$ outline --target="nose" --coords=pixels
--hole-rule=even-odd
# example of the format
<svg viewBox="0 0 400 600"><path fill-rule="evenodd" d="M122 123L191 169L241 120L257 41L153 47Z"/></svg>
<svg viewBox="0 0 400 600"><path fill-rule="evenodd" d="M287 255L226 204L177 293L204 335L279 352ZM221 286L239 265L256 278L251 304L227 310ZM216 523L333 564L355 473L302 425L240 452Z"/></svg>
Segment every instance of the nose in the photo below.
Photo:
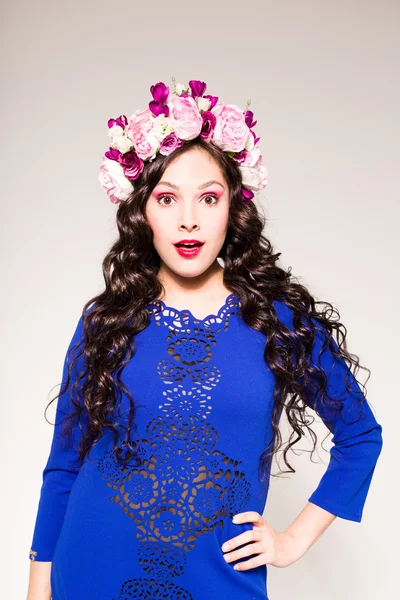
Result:
<svg viewBox="0 0 400 600"><path fill-rule="evenodd" d="M198 229L199 226L198 219L195 209L192 202L188 202L183 204L182 214L181 214L179 226L180 229L184 229L188 231L192 231L194 229Z"/></svg>

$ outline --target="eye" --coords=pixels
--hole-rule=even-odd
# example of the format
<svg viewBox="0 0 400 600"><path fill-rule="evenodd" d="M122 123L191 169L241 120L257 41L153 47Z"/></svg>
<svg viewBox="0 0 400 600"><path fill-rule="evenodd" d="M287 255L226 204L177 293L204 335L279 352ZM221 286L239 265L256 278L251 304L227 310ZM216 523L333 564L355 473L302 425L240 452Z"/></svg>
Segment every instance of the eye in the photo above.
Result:
<svg viewBox="0 0 400 600"><path fill-rule="evenodd" d="M160 195L157 199L157 202L163 206L167 206L171 204L162 204L161 201L162 200L165 198L171 198L173 197L167 194L162 194L164 195Z"/></svg>
<svg viewBox="0 0 400 600"><path fill-rule="evenodd" d="M166 204L162 202L165 198L170 198L171 200L172 196L167 194L162 194L157 198L157 202L163 206L168 206L172 204L173 203L168 203ZM214 199L214 202L210 203L209 201L205 203L209 205L213 205L217 204L218 200L218 196L215 194L205 194L207 195L203 196L202 200L206 198L210 198Z"/></svg>
<svg viewBox="0 0 400 600"><path fill-rule="evenodd" d="M208 194L202 197L204 198L201 199L208 198L212 198L216 201L212 203L206 202L206 204L213 205L217 204L218 202L218 196L215 194Z"/></svg>

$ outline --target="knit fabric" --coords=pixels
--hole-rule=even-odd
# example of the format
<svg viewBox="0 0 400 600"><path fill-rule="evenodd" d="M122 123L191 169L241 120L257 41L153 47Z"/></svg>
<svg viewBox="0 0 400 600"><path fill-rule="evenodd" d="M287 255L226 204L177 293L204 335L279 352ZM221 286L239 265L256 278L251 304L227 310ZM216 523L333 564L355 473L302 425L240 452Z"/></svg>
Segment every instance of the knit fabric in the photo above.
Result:
<svg viewBox="0 0 400 600"><path fill-rule="evenodd" d="M265 336L246 325L240 314L241 303L236 293L231 293L217 313L198 320L189 310L177 310L160 301L147 304L151 322L135 339L136 351L122 372L122 381L132 394L136 407L135 425L131 439L139 441L140 466L133 458L126 467L119 463L114 453L112 434L108 429L79 468L77 447L81 431L77 425L68 444L61 434L61 420L72 409L68 390L59 397L53 439L45 468L29 558L38 561L51 561L52 600L165 600L267 600L267 565L239 572L232 567L252 556L227 564L221 549L223 543L252 528L252 523L234 524L231 518L238 513L251 510L263 514L268 494L258 477L259 458L273 436L272 419L275 377L264 361ZM317 398L316 411L334 435L327 468L308 500L341 518L359 523L382 444L382 427L377 422L367 401L363 402L361 419L355 393L360 391L345 362L334 357L329 349L324 349L319 363L326 372L329 392L344 401L343 417L329 415ZM283 301L274 300L277 317L289 328L293 327L292 311ZM67 376L68 357L73 344L84 339L82 321L80 317L64 361L63 382ZM312 359L317 365L324 338L324 330L319 330L312 353ZM126 423L130 404L124 393L116 419ZM72 380L84 365L82 356L76 363ZM354 392L347 392L345 385L346 372Z"/></svg>

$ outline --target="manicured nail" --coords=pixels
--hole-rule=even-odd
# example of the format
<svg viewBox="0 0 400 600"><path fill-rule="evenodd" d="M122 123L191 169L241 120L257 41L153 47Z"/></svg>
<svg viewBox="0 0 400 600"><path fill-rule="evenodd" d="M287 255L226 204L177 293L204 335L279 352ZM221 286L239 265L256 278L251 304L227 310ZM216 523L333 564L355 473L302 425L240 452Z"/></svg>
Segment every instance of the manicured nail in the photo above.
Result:
<svg viewBox="0 0 400 600"><path fill-rule="evenodd" d="M229 550L229 545L228 543L224 543L222 546L222 551L226 552L227 551Z"/></svg>
<svg viewBox="0 0 400 600"><path fill-rule="evenodd" d="M233 515L232 521L235 523L239 522L239 518L236 514L234 517Z"/></svg>

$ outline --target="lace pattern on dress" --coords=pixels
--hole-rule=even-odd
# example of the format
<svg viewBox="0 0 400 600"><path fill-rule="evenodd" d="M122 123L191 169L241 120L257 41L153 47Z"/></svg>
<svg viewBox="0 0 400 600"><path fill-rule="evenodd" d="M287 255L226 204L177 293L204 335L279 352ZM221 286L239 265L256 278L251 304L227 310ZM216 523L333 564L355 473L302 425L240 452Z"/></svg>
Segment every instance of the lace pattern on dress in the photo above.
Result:
<svg viewBox="0 0 400 600"><path fill-rule="evenodd" d="M112 450L108 450L98 462L98 469L110 492L109 500L121 508L132 523L137 540L141 542L138 553L139 563L147 577L135 577L124 582L115 600L146 600L161 599L192 600L192 594L175 583L175 579L184 573L188 555L194 548L199 537L223 526L223 517L231 517L246 507L250 498L250 483L240 468L241 461L227 455L219 446L218 428L212 424L213 393L224 375L213 359L213 351L218 343L218 334L225 335L231 316L240 310L240 300L232 292L216 315L211 314L203 319L196 319L189 310L176 310L159 300L148 306L158 326L166 325L165 346L157 366L157 373L165 385L158 408L160 413L147 423L146 438L139 440L140 466L121 466Z"/></svg>

